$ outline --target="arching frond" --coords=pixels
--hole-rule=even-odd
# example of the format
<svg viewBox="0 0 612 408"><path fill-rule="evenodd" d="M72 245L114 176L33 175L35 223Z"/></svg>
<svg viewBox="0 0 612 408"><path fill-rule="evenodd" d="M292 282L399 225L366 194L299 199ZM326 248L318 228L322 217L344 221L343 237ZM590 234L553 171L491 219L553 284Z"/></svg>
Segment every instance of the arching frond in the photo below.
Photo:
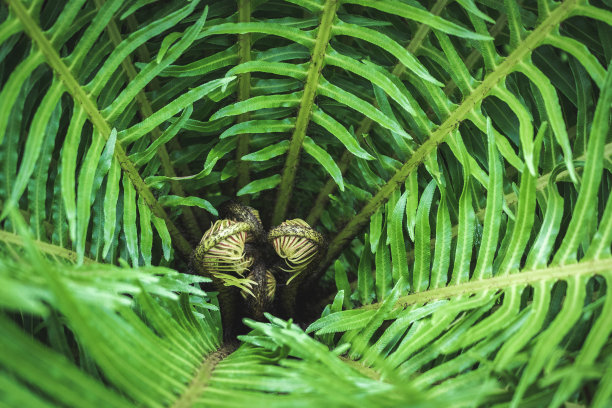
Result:
<svg viewBox="0 0 612 408"><path fill-rule="evenodd" d="M0 3L0 385L0 405L17 406L194 406L583 406L606 407L612 403L611 335L612 211L611 191L612 13L610 0L495 1L491 0L262 0L163 2L144 0L5 0Z"/></svg>
<svg viewBox="0 0 612 408"><path fill-rule="evenodd" d="M345 332L338 343L351 343L350 357L384 375L414 378L419 387L451 382L469 367L510 376L513 384L509 390L506 381L500 388L511 406L522 406L536 396L540 404L558 406L579 391L579 387L591 379L576 374L570 367L590 367L608 358L605 346L610 338L608 288L610 284L612 261L610 257L612 204L608 186L609 174L604 174L605 144L610 131L610 112L612 105L612 73L608 71L593 117L578 188L570 197L573 206L564 208L556 171L543 185L528 171L523 171L511 219L503 214L503 176L490 119L488 126L488 157L489 177L484 217L476 217L469 170L465 168L454 245L450 245L447 191L441 185L436 222L436 236L433 266L430 261L430 215L435 182L429 182L418 203L412 269L405 268L403 221L405 194L400 197L390 218L391 261L381 238L376 249L376 289L370 276L359 274L356 291L363 306L334 312L313 323L308 330L322 337L330 333ZM539 164L541 147L547 127L543 126L534 142L534 162ZM603 404L609 396L604 384L595 391L597 402ZM365 245L361 260L370 268L370 246ZM586 332L584 343L580 346L569 340ZM384 333L376 331L386 320L388 327ZM380 302L368 304L374 295ZM337 289L351 290L345 283ZM337 274L346 275L346 271L337 269ZM475 231L476 219L482 222ZM400 241L400 250L393 250Z"/></svg>

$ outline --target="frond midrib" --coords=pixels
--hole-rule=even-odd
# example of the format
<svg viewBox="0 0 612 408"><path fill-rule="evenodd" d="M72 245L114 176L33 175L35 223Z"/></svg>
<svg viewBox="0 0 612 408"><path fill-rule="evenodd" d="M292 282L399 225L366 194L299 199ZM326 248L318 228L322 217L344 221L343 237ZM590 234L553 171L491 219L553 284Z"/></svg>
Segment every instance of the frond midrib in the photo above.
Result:
<svg viewBox="0 0 612 408"><path fill-rule="evenodd" d="M78 259L77 253L68 249L42 241L36 240L31 240L31 243L35 246L42 252L52 256L55 256L66 259L74 263L76 263ZM6 231L0 230L0 241L5 243L24 247L30 244L23 236ZM83 257L83 263L96 263L96 261L87 257Z"/></svg>
<svg viewBox="0 0 612 408"><path fill-rule="evenodd" d="M186 408L195 406L198 398L206 389L214 370L219 363L233 352L234 352L237 346L234 344L230 343L228 344L224 344L215 351L207 355L196 371L191 382L177 400L172 404L172 408Z"/></svg>
<svg viewBox="0 0 612 408"><path fill-rule="evenodd" d="M319 82L328 44L331 37L331 30L337 7L337 0L326 0L317 33L316 41L312 51L312 57L307 74L304 90L297 115L295 127L287 154L272 218L272 225L279 225L284 219L291 196L292 189L298 164L299 156L305 136L316 94L317 87Z"/></svg>
<svg viewBox="0 0 612 408"><path fill-rule="evenodd" d="M199 227L191 207L184 206L180 216L183 218L183 224L190 234L193 239L198 239L202 236L202 232ZM176 173L165 145L162 145L157 148L157 154L163 170L166 177L176 177ZM153 110L152 105L143 89L135 95L143 118L147 118L153 115ZM123 39L114 18L111 18L106 28L108 35L115 46L119 45ZM129 80L133 81L137 74L136 68L132 62L132 58L129 54L121 64ZM181 197L185 197L185 191L178 181L170 179L170 187L173 193ZM151 132L151 141L153 142L163 134L158 125ZM103 4L102 0L95 0L96 6L99 10Z"/></svg>
<svg viewBox="0 0 612 408"><path fill-rule="evenodd" d="M238 162L238 173L236 182L237 191L249 184L250 176L249 162L240 159L249 153L250 134L244 134L239 136L236 154L236 159ZM251 60L251 37L250 33L238 34L239 52L239 63L242 64ZM249 72L238 75L238 85L237 102L244 101L250 98L251 90L251 76ZM239 0L238 5L238 18L239 22L250 22L251 10L251 0ZM246 112L238 116L237 123L246 122L250 120L250 113ZM248 200L248 196L241 196L241 199Z"/></svg>
<svg viewBox="0 0 612 408"><path fill-rule="evenodd" d="M549 183L552 173L546 173L538 178L536 181L536 192L542 192ZM518 202L518 195L514 191L504 195L504 201L509 208ZM570 174L566 169L556 174L556 181L569 181ZM605 144L604 157L610 159L612 156L612 143ZM335 295L335 292L322 301L318 308L321 309L326 305L332 302ZM486 207L483 207L475 214L478 220L482 221L485 215ZM415 259L415 250L413 249L408 251L406 257L409 262ZM458 231L458 225L454 224L451 229L451 238L456 238ZM435 249L436 239L435 237L430 239L430 249ZM357 278L356 278L350 282L351 288L354 289L357 285ZM585 160L585 155L583 154L575 160L581 161ZM580 173L582 168L579 167L575 170Z"/></svg>
<svg viewBox="0 0 612 408"><path fill-rule="evenodd" d="M198 239L202 236L202 232L199 227L191 207L184 206L180 215L183 219L183 224L191 235L193 239ZM160 145L157 150L157 155L160 161L165 176L173 178L177 176L174 167L171 162L170 157L165 145ZM143 118L147 118L154 114L152 106L143 89L137 93L136 98ZM106 30L113 44L118 47L122 40L120 31L113 17L107 25ZM129 80L132 81L136 78L137 72L130 55L128 55L121 64ZM185 197L185 192L179 182L171 178L169 182L173 193L181 197ZM151 142L157 139L163 134L157 125L151 132ZM99 10L103 4L102 0L95 0L96 6Z"/></svg>
<svg viewBox="0 0 612 408"><path fill-rule="evenodd" d="M320 277L350 241L358 234L374 212L387 201L392 193L401 186L411 173L417 169L444 140L469 114L489 93L489 91L514 70L516 66L536 48L572 11L578 0L568 0L560 5L547 16L516 48L507 58L485 77L470 95L466 96L464 100L414 153L410 158L359 212L347 224L334 238L329 245L329 250L314 277Z"/></svg>
<svg viewBox="0 0 612 408"><path fill-rule="evenodd" d="M400 297L394 306L398 308L404 308L410 305L427 303L432 301L457 297L459 296L477 294L481 292L496 291L515 286L525 286L535 282L548 282L552 283L575 276L586 277L609 272L612 268L612 256L600 259L584 261L570 264L560 265L526 271L520 271L507 275L472 281L452 286L437 288ZM381 308L382 303L365 305L360 308L365 310Z"/></svg>
<svg viewBox="0 0 612 408"><path fill-rule="evenodd" d="M329 200L329 195L333 193L337 185L335 181L330 177L322 189L316 197L315 202L306 219L309 224L314 226L318 221L324 210ZM416 53L431 30L431 27L425 24L420 24L413 37L406 47L406 50L411 53ZM373 120L364 115L355 133L358 137L369 132L373 124ZM348 168L352 160L353 155L346 149L339 160L338 165L343 175ZM437 0L430 12L434 15L438 15L446 5L449 0ZM391 74L399 78L405 72L406 68L399 60L392 69Z"/></svg>
<svg viewBox="0 0 612 408"><path fill-rule="evenodd" d="M111 132L111 126L104 118L94 102L79 83L76 78L68 68L36 22L32 19L24 5L18 0L7 0L15 15L23 25L25 31L37 46L49 65L56 73L68 92L83 108L92 124L104 138L108 139ZM164 220L175 246L183 256L189 257L192 251L191 246L171 220L154 196L128 157L123 147L117 142L114 151L114 157L119 163L125 175L127 175L137 191L143 198L147 205L156 216Z"/></svg>

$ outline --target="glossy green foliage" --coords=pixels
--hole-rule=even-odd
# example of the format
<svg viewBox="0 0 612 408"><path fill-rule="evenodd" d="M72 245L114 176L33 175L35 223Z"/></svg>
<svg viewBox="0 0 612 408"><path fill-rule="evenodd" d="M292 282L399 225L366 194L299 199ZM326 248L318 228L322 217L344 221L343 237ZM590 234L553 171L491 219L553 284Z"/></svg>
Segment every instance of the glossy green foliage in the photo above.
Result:
<svg viewBox="0 0 612 408"><path fill-rule="evenodd" d="M612 253L612 126L612 3L608 0L418 0L261 0L168 2L145 0L1 0L0 5L0 334L0 406L146 406L156 407L237 406L503 406L515 407L612 406ZM199 288L209 280L188 274L191 251L227 200L239 198L258 210L266 227L283 219L302 218L328 237L328 250L319 268L306 277L294 322L267 315L267 322L246 321L245 333L232 341L224 335L216 297Z"/></svg>

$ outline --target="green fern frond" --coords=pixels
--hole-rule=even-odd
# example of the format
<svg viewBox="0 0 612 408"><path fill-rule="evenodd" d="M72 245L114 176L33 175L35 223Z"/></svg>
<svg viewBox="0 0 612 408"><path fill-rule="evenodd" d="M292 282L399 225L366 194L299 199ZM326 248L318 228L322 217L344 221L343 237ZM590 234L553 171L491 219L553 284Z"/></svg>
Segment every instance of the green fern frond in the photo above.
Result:
<svg viewBox="0 0 612 408"><path fill-rule="evenodd" d="M178 406L566 406L608 407L612 400L611 338L612 228L610 115L612 104L612 12L610 0L435 0L259 0L170 2L101 0L40 1L6 0L0 3L0 203L0 404L11 406ZM226 215L230 199L253 206L246 219Z"/></svg>

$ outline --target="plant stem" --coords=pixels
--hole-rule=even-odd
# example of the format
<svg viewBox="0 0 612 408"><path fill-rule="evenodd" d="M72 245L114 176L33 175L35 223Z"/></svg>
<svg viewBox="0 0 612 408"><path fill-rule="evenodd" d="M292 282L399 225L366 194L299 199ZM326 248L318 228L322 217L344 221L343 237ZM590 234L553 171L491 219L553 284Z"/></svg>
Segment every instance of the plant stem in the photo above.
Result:
<svg viewBox="0 0 612 408"><path fill-rule="evenodd" d="M250 180L249 167L249 162L240 159L249 152L249 144L250 134L244 134L239 136L236 154L236 159L238 163L238 173L236 191L248 184ZM245 33L238 36L239 46L239 63L241 64L251 60L251 37L250 33ZM238 101L243 101L250 98L251 78L250 73L239 74L238 83ZM251 8L251 0L238 0L238 22L250 22ZM237 123L247 122L250 118L250 113L246 112L238 116ZM244 195L239 198L244 204L248 204L249 195Z"/></svg>
<svg viewBox="0 0 612 408"><path fill-rule="evenodd" d="M311 226L315 226L326 207L329 200L329 195L336 191L337 183L330 177L319 193L311 210L306 220ZM427 25L421 24L412 39L406 47L407 51L413 54L420 48L427 35L432 29ZM352 161L353 156L348 150L344 150L338 165L343 176ZM361 121L355 134L360 135L369 132L373 124L372 120L365 116ZM431 9L432 15L438 15L447 4L449 0L438 0ZM406 68L402 63L398 62L394 67L391 74L400 78Z"/></svg>
<svg viewBox="0 0 612 408"><path fill-rule="evenodd" d="M199 396L205 391L207 387L213 372L216 367L221 361L227 357L237 348L235 344L225 344L215 351L205 357L201 365L197 370L191 382L186 389L172 405L173 408L194 407Z"/></svg>
<svg viewBox="0 0 612 408"><path fill-rule="evenodd" d="M96 105L95 101L91 99L61 58L36 22L32 19L24 5L18 0L7 0L15 16L21 21L25 31L37 46L51 68L57 73L58 77L72 97L83 107L93 125L103 137L108 138L111 132L111 126L103 117ZM117 142L114 152L114 157L119 163L124 173L130 180L139 194L143 197L147 205L156 216L163 219L166 224L174 245L182 256L189 257L192 251L191 246L165 212L130 160L121 144Z"/></svg>
<svg viewBox="0 0 612 408"><path fill-rule="evenodd" d="M407 177L421 165L425 160L444 140L486 96L492 88L513 71L515 67L535 49L558 24L570 15L576 5L577 0L569 0L562 3L543 20L506 59L487 75L474 91L466 98L414 153L410 158L361 210L336 236L331 242L327 253L319 268L312 278L316 279L322 275L332 262L367 223L372 215L381 205L385 204L392 193L402 186Z"/></svg>
<svg viewBox="0 0 612 408"><path fill-rule="evenodd" d="M198 222L197 225L210 225L210 219L206 211L198 207L188 207L194 214ZM151 61L151 56L146 44L145 42L136 49L136 53L140 61ZM189 176L193 173L187 164L181 164L172 166L178 176ZM137 31L139 24L133 13L126 20L130 32L134 32ZM168 141L167 145L170 151L179 151L183 149L176 137ZM147 86L148 91L160 90L159 78L153 77ZM197 238L199 240L201 237L201 233Z"/></svg>
<svg viewBox="0 0 612 408"><path fill-rule="evenodd" d="M460 284L438 288L400 297L397 302L395 308L403 308L415 304L422 304L437 300L457 297L481 292L489 290L499 290L514 286L524 286L534 282L544 281L563 280L575 276L592 276L597 274L608 273L612 267L612 258L605 258L594 260L527 271L521 271L512 274L467 282ZM363 306L359 309L378 309L383 303L377 303Z"/></svg>
<svg viewBox="0 0 612 408"><path fill-rule="evenodd" d="M337 0L326 0L319 25L316 42L314 46L302 98L297 116L295 128L292 137L279 188L272 221L273 226L281 223L285 218L299 160L299 156L309 121L319 80L324 63L325 56L331 33L332 24L336 14Z"/></svg>
<svg viewBox="0 0 612 408"><path fill-rule="evenodd" d="M31 241L40 251L50 255L60 257L68 260L76 264L78 259L77 253L62 247L37 240L32 239ZM26 244L24 238L19 235L5 231L0 230L0 241L11 244L22 246ZM83 257L83 264L93 263L97 262L87 257Z"/></svg>
<svg viewBox="0 0 612 408"><path fill-rule="evenodd" d="M538 178L536 181L536 191L539 192L543 191L548 184L552 173L546 173ZM504 196L504 201L508 207L513 207L518 201L518 196L514 191ZM332 302L336 293L334 291L330 291L325 299L318 304L317 310L323 310L324 307ZM571 181L569 171L563 170L556 175L556 181ZM607 143L604 148L604 158L609 161L612 157L612 143ZM477 219L481 221L485 218L486 207L482 207L476 214ZM406 258L409 263L413 261L415 256L415 251L414 248L406 253ZM456 224L451 227L451 237L456 238L458 230L458 225ZM436 242L436 238L431 238L430 243L430 247L433 252ZM351 288L354 290L357 285L357 279L353 279L350 283ZM585 153L576 159L578 161L585 161ZM504 171L506 175L515 168L511 166ZM583 170L580 167L575 170L579 173Z"/></svg>
<svg viewBox="0 0 612 408"><path fill-rule="evenodd" d="M199 227L197 221L191 208L187 206L183 206L181 214L182 224L189 234L192 240L196 241L200 239L203 233ZM157 155L160 160L164 175L168 177L177 177L165 146L161 145L157 150ZM139 105L143 121L154 113L151 104L146 95L143 88L135 97ZM109 36L112 42L116 46L122 42L120 31L116 23L114 18L111 18L106 28ZM121 64L129 80L133 81L138 74L129 55L121 62ZM170 183L171 189L174 194L182 197L186 196L185 192L179 182L171 179ZM162 132L157 126L152 130L150 139L152 142L162 136ZM96 7L99 9L103 6L103 0L95 0Z"/></svg>

